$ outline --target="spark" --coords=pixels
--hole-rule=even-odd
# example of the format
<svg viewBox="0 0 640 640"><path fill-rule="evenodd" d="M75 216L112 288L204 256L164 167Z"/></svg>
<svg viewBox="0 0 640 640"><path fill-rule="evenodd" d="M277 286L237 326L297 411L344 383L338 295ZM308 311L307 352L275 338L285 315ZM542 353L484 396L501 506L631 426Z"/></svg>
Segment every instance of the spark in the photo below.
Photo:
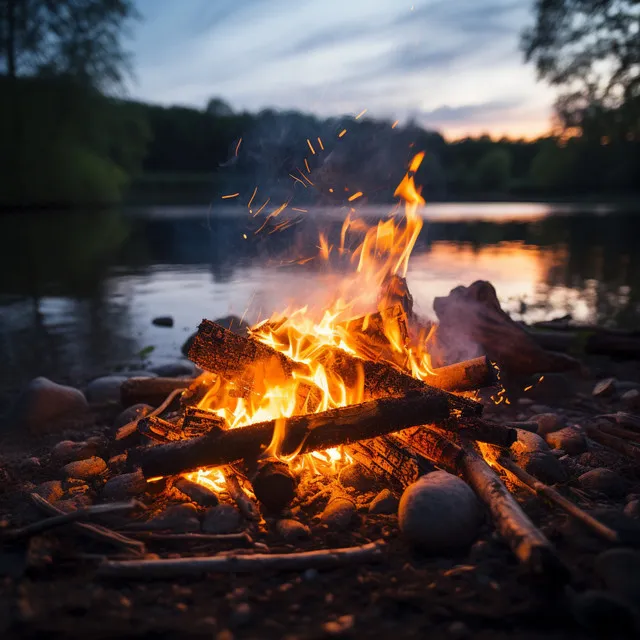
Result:
<svg viewBox="0 0 640 640"><path fill-rule="evenodd" d="M297 169L304 180L305 180L312 186L314 186L314 184L298 167Z"/></svg>
<svg viewBox="0 0 640 640"><path fill-rule="evenodd" d="M364 110L363 110L356 116L355 117L356 120L363 116L367 111L366 107Z"/></svg>
<svg viewBox="0 0 640 640"><path fill-rule="evenodd" d="M392 125L391 129L395 129L399 122L399 120L396 120Z"/></svg>
<svg viewBox="0 0 640 640"><path fill-rule="evenodd" d="M322 150L324 150L324 146L322 141L320 137L317 138L321 151Z"/></svg>
<svg viewBox="0 0 640 640"><path fill-rule="evenodd" d="M533 385L528 385L530 386L525 387L523 391L528 391L533 388Z"/></svg>
<svg viewBox="0 0 640 640"><path fill-rule="evenodd" d="M308 188L306 183L301 180L294 175L289 173L290 177L291 177L296 181L300 183L306 188Z"/></svg>
<svg viewBox="0 0 640 640"><path fill-rule="evenodd" d="M238 191L237 193L236 193L225 195L222 196L222 199L230 199L238 197L240 195Z"/></svg>
<svg viewBox="0 0 640 640"><path fill-rule="evenodd" d="M243 233L243 238L246 240L247 239L247 235Z"/></svg>
<svg viewBox="0 0 640 640"><path fill-rule="evenodd" d="M257 185L254 190L250 200L247 206L248 206L249 210L254 199L258 189Z"/></svg>
<svg viewBox="0 0 640 640"><path fill-rule="evenodd" d="M270 198L267 198L267 199L265 202L258 210L254 215L254 217L255 217L260 214L261 211L266 207L270 200Z"/></svg>
<svg viewBox="0 0 640 640"><path fill-rule="evenodd" d="M333 188L329 188L329 192L332 193L334 192Z"/></svg>
<svg viewBox="0 0 640 640"><path fill-rule="evenodd" d="M242 137L241 137L238 142L235 151L235 156L237 157L239 153L239 151L242 141Z"/></svg>
<svg viewBox="0 0 640 640"><path fill-rule="evenodd" d="M339 138L341 138L347 133L347 129L343 129L338 135Z"/></svg>
<svg viewBox="0 0 640 640"><path fill-rule="evenodd" d="M363 196L363 193L359 191L349 197L348 200L350 202L355 200Z"/></svg>
<svg viewBox="0 0 640 640"><path fill-rule="evenodd" d="M313 147L311 142L308 138L307 141L307 142L310 149L313 155L317 154L316 153L314 147Z"/></svg>
<svg viewBox="0 0 640 640"><path fill-rule="evenodd" d="M305 157L304 162L305 166L308 173L311 173L307 159Z"/></svg>
<svg viewBox="0 0 640 640"><path fill-rule="evenodd" d="M292 206L292 210L295 211L307 213L308 211L309 210L293 207Z"/></svg>
<svg viewBox="0 0 640 640"><path fill-rule="evenodd" d="M542 382L544 379L544 375L541 375L539 379L538 378L538 383Z"/></svg>

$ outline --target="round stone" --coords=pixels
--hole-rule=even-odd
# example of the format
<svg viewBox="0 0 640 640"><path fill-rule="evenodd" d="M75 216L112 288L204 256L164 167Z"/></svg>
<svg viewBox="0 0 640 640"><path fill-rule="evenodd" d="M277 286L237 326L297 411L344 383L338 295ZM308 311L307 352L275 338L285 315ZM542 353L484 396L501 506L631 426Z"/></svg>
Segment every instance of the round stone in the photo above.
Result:
<svg viewBox="0 0 640 640"><path fill-rule="evenodd" d="M63 472L65 476L70 478L85 479L93 478L103 473L107 468L105 461L101 458L95 456L85 459L72 462L63 467Z"/></svg>
<svg viewBox="0 0 640 640"><path fill-rule="evenodd" d="M592 491L598 492L613 498L625 495L625 485L624 481L618 474L611 470L606 468L595 468L579 476L578 481L582 488Z"/></svg>

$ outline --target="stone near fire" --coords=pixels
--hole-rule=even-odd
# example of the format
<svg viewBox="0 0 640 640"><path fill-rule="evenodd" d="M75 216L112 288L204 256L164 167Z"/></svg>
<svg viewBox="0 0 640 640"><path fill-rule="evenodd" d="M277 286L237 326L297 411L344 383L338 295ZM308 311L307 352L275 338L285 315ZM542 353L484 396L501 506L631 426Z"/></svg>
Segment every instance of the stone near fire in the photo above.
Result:
<svg viewBox="0 0 640 640"><path fill-rule="evenodd" d="M611 470L606 468L595 468L579 476L578 481L582 488L600 493L612 498L622 497L625 493L625 482L618 474Z"/></svg>
<svg viewBox="0 0 640 640"><path fill-rule="evenodd" d="M539 435L517 428L517 441L511 445L510 450L517 464L543 482L552 484L566 480L566 473L561 463L552 455L546 442Z"/></svg>
<svg viewBox="0 0 640 640"><path fill-rule="evenodd" d="M152 324L156 326L167 327L174 327L174 320L172 316L159 316L152 319Z"/></svg>
<svg viewBox="0 0 640 640"><path fill-rule="evenodd" d="M587 451L587 441L583 431L579 427L571 426L559 430L546 435L546 442L554 449L560 449L570 455L577 455Z"/></svg>
<svg viewBox="0 0 640 640"><path fill-rule="evenodd" d="M537 423L537 434L544 437L548 434L562 429L564 425L564 421L557 413L544 413L535 416L531 419Z"/></svg>
<svg viewBox="0 0 640 640"><path fill-rule="evenodd" d="M372 514L385 514L387 515L396 514L398 510L399 500L393 495L389 489L383 489L372 501L369 506L369 512Z"/></svg>
<svg viewBox="0 0 640 640"><path fill-rule="evenodd" d="M625 506L624 510L624 514L628 517L634 519L640 519L640 499L633 499L628 502Z"/></svg>
<svg viewBox="0 0 640 640"><path fill-rule="evenodd" d="M174 505L170 506L157 516L150 521L151 528L158 529L167 529L175 532L186 533L200 531L201 527L196 505L189 503Z"/></svg>
<svg viewBox="0 0 640 640"><path fill-rule="evenodd" d="M120 390L121 386L128 378L128 376L122 375L113 375L109 376L105 376L95 379L88 384L85 390L85 394L89 402L96 404L120 403Z"/></svg>
<svg viewBox="0 0 640 640"><path fill-rule="evenodd" d="M597 382L592 391L592 395L595 397L604 398L612 396L616 390L616 379L613 377L608 377Z"/></svg>
<svg viewBox="0 0 640 640"><path fill-rule="evenodd" d="M139 469L135 472L118 475L113 477L107 481L102 490L102 495L105 500L123 500L129 497L139 495L145 492L147 485L146 479Z"/></svg>
<svg viewBox="0 0 640 640"><path fill-rule="evenodd" d="M282 519L277 521L276 526L276 530L285 542L292 543L309 538L311 533L309 527L294 519Z"/></svg>
<svg viewBox="0 0 640 640"><path fill-rule="evenodd" d="M69 440L63 440L55 445L52 450L52 458L57 462L64 464L75 461L86 459L93 456L97 453L99 447L96 441L90 442L84 441L80 442L76 442Z"/></svg>
<svg viewBox="0 0 640 640"><path fill-rule="evenodd" d="M640 606L640 552L626 548L614 548L601 553L595 560L595 568L596 572L606 586L607 590Z"/></svg>
<svg viewBox="0 0 640 640"><path fill-rule="evenodd" d="M114 421L114 428L118 429L135 420L146 416L153 411L153 407L151 405L140 403L141 404L136 404L129 407L120 413Z"/></svg>
<svg viewBox="0 0 640 640"><path fill-rule="evenodd" d="M628 391L621 395L621 400L626 407L631 410L636 410L640 409L640 390L636 389L632 389Z"/></svg>
<svg viewBox="0 0 640 640"><path fill-rule="evenodd" d="M56 507L65 512L69 512L88 507L92 505L92 500L88 494L81 494L57 502Z"/></svg>
<svg viewBox="0 0 640 640"><path fill-rule="evenodd" d="M20 395L10 413L9 421L19 426L25 427L33 434L40 434L62 432L68 425L68 421L86 415L89 408L87 400L82 392L74 388L58 384L44 377L39 377L32 380Z"/></svg>
<svg viewBox="0 0 640 640"><path fill-rule="evenodd" d="M399 525L403 534L411 544L433 553L470 545L477 536L480 523L480 511L477 499L470 487L459 478L444 471L436 471L424 476L405 490L399 503Z"/></svg>
<svg viewBox="0 0 640 640"><path fill-rule="evenodd" d="M375 486L375 477L364 467L357 463L353 463L346 466L340 471L338 479L341 484L345 487L351 487L362 493L369 491Z"/></svg>
<svg viewBox="0 0 640 640"><path fill-rule="evenodd" d="M219 499L216 493L210 489L204 486L186 479L188 478L181 477L174 483L174 487L184 494L194 502L205 507L212 507L219 504Z"/></svg>
<svg viewBox="0 0 640 640"><path fill-rule="evenodd" d="M632 634L638 630L636 615L628 603L613 594L598 590L588 590L571 597L571 609L575 618L593 637L600 638L623 637L636 637Z"/></svg>
<svg viewBox="0 0 640 640"><path fill-rule="evenodd" d="M57 480L53 480L42 483L35 488L34 492L49 502L54 503L61 499L65 493L61 482Z"/></svg>
<svg viewBox="0 0 640 640"><path fill-rule="evenodd" d="M200 370L195 364L187 360L178 360L178 361L162 364L151 368L151 371L161 377L174 377L187 376L194 377L198 375Z"/></svg>
<svg viewBox="0 0 640 640"><path fill-rule="evenodd" d="M76 461L69 463L62 468L63 473L66 477L86 480L87 479L95 478L104 472L107 468L106 462L101 458L94 456L85 459Z"/></svg>
<svg viewBox="0 0 640 640"><path fill-rule="evenodd" d="M328 526L330 530L339 531L347 529L355 518L357 511L356 503L347 493L339 492L334 492L330 498L322 514L320 519L322 523Z"/></svg>
<svg viewBox="0 0 640 640"><path fill-rule="evenodd" d="M202 528L204 532L212 534L224 534L236 532L240 528L242 520L241 514L233 505L225 504L220 504L207 510L204 517Z"/></svg>

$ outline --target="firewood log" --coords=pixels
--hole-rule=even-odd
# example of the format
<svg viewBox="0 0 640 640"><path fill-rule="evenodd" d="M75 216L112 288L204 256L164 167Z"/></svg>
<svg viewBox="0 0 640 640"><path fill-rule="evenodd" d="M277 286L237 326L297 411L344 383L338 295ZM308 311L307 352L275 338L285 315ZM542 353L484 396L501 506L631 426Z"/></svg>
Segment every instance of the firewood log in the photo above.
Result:
<svg viewBox="0 0 640 640"><path fill-rule="evenodd" d="M329 448L375 437L427 422L442 422L450 416L451 409L446 395L441 392L427 388L426 392L408 394L402 397L383 398L318 413L279 419L284 421L284 437L280 447L280 454L284 456ZM273 420L224 431L215 431L205 436L167 444L158 445L132 451L129 456L130 463L141 467L145 477L168 476L209 466L225 465L241 459L257 460L272 440L277 421Z"/></svg>
<svg viewBox="0 0 640 640"><path fill-rule="evenodd" d="M194 381L193 379L183 378L151 377L135 377L129 379L122 383L120 390L121 403L124 408L141 403L148 404L155 407L161 404L170 393L177 389L187 389Z"/></svg>
<svg viewBox="0 0 640 640"><path fill-rule="evenodd" d="M296 495L297 481L290 469L288 464L275 458L269 458L256 461L248 475L255 496L260 503L265 506L267 510L273 513L278 513L291 503Z"/></svg>

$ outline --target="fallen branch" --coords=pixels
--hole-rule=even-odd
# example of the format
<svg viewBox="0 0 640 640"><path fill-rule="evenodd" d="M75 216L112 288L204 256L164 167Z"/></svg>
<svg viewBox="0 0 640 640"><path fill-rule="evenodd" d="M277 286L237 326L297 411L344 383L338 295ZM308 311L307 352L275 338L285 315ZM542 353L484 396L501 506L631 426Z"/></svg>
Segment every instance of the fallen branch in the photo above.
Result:
<svg viewBox="0 0 640 640"><path fill-rule="evenodd" d="M210 573L250 573L264 571L300 571L308 569L328 569L341 566L379 561L383 556L384 542L380 541L354 547L286 554L229 555L220 557L204 557L168 559L124 561L107 561L98 568L97 576L107 578L127 578L136 579L175 578L187 576L201 576Z"/></svg>
<svg viewBox="0 0 640 640"><path fill-rule="evenodd" d="M447 398L437 391L428 390L424 393L411 393L399 398L383 398L359 404L329 410L321 413L283 418L209 434L205 436L162 445L148 447L130 452L128 462L141 467L145 477L174 475L203 467L226 465L242 459L256 460L272 441L276 424L281 422L284 435L280 448L280 455L285 456L329 448L375 437L427 422L441 422L450 416L450 406Z"/></svg>
<svg viewBox="0 0 640 640"><path fill-rule="evenodd" d="M620 543L619 535L616 531L605 525L570 501L553 488L544 484L534 477L518 466L509 458L505 456L500 456L497 463L518 480L523 485L533 493L545 498L559 507L582 523L603 539L611 543L616 544Z"/></svg>
<svg viewBox="0 0 640 640"><path fill-rule="evenodd" d="M589 438L590 438L599 444L614 450L632 459L640 461L640 446L636 446L629 442L601 430L596 426L585 426L585 430Z"/></svg>
<svg viewBox="0 0 640 640"><path fill-rule="evenodd" d="M602 422L597 424L597 427L600 431L610 435L614 436L623 440L627 440L639 446L640 446L640 433L632 430L613 425L603 424Z"/></svg>
<svg viewBox="0 0 640 640"><path fill-rule="evenodd" d="M117 430L115 438L116 441L123 440L137 431L138 424L143 417L157 416L167 409L176 397L180 396L184 392L184 388L177 388L170 392L163 402L155 409L148 414L143 415L124 425Z"/></svg>
<svg viewBox="0 0 640 640"><path fill-rule="evenodd" d="M240 533L222 534L179 533L160 533L153 531L144 531L133 531L129 534L133 537L148 541L154 541L171 543L172 542L224 542L238 544L244 544L248 546L253 546L254 542L251 536L245 532Z"/></svg>
<svg viewBox="0 0 640 640"><path fill-rule="evenodd" d="M127 551L142 554L146 553L146 548L143 542L129 538L100 525L91 523L74 522L71 526L80 533L99 541ZM65 512L59 509L37 494L31 493L30 498L36 507L40 509L41 511L50 515L65 515Z"/></svg>

